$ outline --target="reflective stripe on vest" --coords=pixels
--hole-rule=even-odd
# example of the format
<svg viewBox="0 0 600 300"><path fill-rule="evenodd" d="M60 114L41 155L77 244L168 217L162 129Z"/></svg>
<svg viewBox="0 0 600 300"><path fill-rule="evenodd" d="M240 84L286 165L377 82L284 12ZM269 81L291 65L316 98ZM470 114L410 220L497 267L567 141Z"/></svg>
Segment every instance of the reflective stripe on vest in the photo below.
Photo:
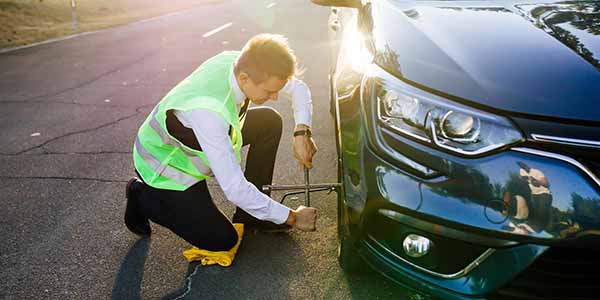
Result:
<svg viewBox="0 0 600 300"><path fill-rule="evenodd" d="M167 178L181 185L186 186L190 186L198 182L198 179L174 168L165 163L161 163L158 159L151 155L143 146L138 136L135 141L135 148L138 155L143 158L146 163L158 174Z"/></svg>
<svg viewBox="0 0 600 300"><path fill-rule="evenodd" d="M211 170L202 160L199 156L190 151L179 141L171 137L160 125L156 119L157 109L155 109L152 114L149 124L154 131L160 136L163 143L172 145L182 150L198 170L200 172L208 176L212 177L213 175Z"/></svg>

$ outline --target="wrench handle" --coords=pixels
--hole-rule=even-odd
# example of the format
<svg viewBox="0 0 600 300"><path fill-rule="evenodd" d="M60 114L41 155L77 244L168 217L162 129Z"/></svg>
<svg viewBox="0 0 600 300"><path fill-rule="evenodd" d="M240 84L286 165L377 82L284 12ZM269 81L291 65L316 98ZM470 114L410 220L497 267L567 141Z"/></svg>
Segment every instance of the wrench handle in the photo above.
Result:
<svg viewBox="0 0 600 300"><path fill-rule="evenodd" d="M310 190L309 183L310 185L309 174L309 169L306 167L304 167L304 175L306 188L305 189L305 205L306 207L310 207Z"/></svg>

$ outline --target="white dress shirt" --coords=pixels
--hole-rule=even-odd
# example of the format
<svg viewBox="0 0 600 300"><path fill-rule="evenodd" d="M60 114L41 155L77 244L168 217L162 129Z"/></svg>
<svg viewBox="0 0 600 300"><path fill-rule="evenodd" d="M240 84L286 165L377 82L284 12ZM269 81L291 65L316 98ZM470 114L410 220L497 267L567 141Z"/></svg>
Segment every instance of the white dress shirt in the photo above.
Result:
<svg viewBox="0 0 600 300"><path fill-rule="evenodd" d="M199 144L206 155L212 171L228 200L258 219L271 221L277 224L282 224L287 220L289 213L289 208L272 199L258 190L255 186L246 180L236 157L229 135L229 124L219 115L212 111L204 109L197 109L189 111L174 111L175 115L184 126L193 130ZM304 82L293 77L285 85L280 94L291 98L295 124L302 124L311 125L312 117L312 103L310 91ZM230 82L237 106L238 112L242 103L246 97L241 90L232 72Z"/></svg>

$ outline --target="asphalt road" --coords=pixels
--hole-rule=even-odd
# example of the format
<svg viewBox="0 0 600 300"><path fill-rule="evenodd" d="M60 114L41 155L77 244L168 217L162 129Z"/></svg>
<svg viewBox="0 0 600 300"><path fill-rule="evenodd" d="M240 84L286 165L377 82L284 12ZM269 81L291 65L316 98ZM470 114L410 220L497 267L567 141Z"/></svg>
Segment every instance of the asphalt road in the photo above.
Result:
<svg viewBox="0 0 600 300"><path fill-rule="evenodd" d="M248 38L260 32L272 32L286 35L306 71L304 79L311 88L314 102L314 135L319 147L311 177L313 182L332 182L336 180L336 159L332 121L328 112L327 85L328 51L326 24L328 9L312 5L309 1L226 1L167 16L21 50L0 54L0 205L0 299L372 299L420 299L377 274L349 277L342 272L336 261L336 195L313 194L312 201L319 212L318 229L315 233L253 234L245 236L233 266L229 268L200 266L196 263L188 264L181 252L191 246L168 231L153 223L153 237L141 239L127 231L122 222L125 203L123 186L133 174L131 149L137 129L151 109L165 93L206 59L223 50L240 49ZM282 100L269 104L281 112L285 120L284 135L278 156L274 182L283 184L302 183L303 175L292 156L290 141L293 125L290 102ZM234 207L224 199L215 181L211 186L216 203L230 216ZM301 198L287 203L294 207L302 203ZM220 31L208 35L212 30L221 27Z"/></svg>

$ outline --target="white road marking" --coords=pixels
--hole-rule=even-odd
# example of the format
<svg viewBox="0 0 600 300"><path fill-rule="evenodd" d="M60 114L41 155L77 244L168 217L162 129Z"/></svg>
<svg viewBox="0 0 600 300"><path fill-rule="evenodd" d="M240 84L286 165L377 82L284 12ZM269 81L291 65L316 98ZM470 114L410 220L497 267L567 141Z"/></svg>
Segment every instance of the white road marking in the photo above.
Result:
<svg viewBox="0 0 600 300"><path fill-rule="evenodd" d="M275 6L276 5L278 4L274 2L272 3L270 3L267 7L267 8L271 8Z"/></svg>
<svg viewBox="0 0 600 300"><path fill-rule="evenodd" d="M206 33L201 37L205 38L209 37L231 26L234 23L229 22L221 26Z"/></svg>

